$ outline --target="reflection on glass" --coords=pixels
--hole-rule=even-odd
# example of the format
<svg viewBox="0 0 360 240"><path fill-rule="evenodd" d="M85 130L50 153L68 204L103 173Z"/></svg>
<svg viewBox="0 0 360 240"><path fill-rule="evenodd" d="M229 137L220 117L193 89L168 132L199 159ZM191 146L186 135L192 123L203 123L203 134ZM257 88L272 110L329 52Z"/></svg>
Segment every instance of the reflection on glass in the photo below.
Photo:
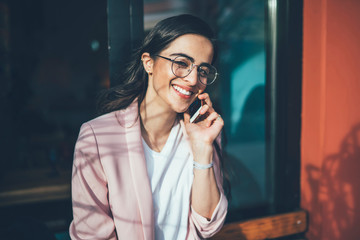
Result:
<svg viewBox="0 0 360 240"><path fill-rule="evenodd" d="M0 160L0 191L16 184L12 181L16 171L23 177L16 182L33 182L38 185L44 184L66 172L71 172L73 149L81 123L95 116L95 108L96 94L101 88L105 88L108 84L107 26L106 1L78 2L70 3L59 1L40 1L30 2L23 0L17 1L7 1L6 11L0 11L0 20L6 15L9 20L0 23L0 28L6 23L8 46L7 55L9 59L7 67L7 80L10 84L5 100L5 106L1 105L1 115L7 117L2 120L2 138L6 139L2 151L4 158ZM66 176L66 183L71 180ZM0 45L3 40L0 34ZM0 61L0 69L4 65Z"/></svg>
<svg viewBox="0 0 360 240"><path fill-rule="evenodd" d="M230 209L242 209L266 205L265 141L265 73L264 10L265 2L261 0L242 0L240 1L233 1L219 2L220 8L220 16L218 22L218 27L220 46L220 70L222 86L221 103L226 122L225 133L227 140L225 150L227 158L227 163L230 170L230 177L232 189L232 198Z"/></svg>

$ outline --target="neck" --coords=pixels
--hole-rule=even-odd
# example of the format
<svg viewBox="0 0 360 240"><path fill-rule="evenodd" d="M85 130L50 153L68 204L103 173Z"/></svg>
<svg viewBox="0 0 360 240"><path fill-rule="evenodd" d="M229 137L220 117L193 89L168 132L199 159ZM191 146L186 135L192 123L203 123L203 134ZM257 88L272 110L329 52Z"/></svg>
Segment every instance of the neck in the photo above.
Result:
<svg viewBox="0 0 360 240"><path fill-rule="evenodd" d="M172 128L177 116L177 113L168 108L164 108L164 106L156 102L145 97L145 98L140 105L141 126L141 130L142 136L150 148L155 151L160 152L163 147L164 146Z"/></svg>

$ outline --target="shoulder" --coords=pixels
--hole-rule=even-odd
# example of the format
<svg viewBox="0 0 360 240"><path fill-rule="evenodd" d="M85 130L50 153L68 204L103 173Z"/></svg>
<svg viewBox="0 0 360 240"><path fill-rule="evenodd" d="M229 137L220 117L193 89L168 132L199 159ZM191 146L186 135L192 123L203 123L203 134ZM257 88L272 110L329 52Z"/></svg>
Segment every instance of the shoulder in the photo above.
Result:
<svg viewBox="0 0 360 240"><path fill-rule="evenodd" d="M116 122L117 118L117 112L120 112L118 111L112 111L114 112L107 113L90 120L84 123L83 126L88 126L92 128L96 128L108 125L109 124Z"/></svg>
<svg viewBox="0 0 360 240"><path fill-rule="evenodd" d="M115 112L111 112L100 116L86 122L81 125L79 134L78 138L78 142L79 140L88 139L94 136L97 132L111 128L116 124L116 116Z"/></svg>
<svg viewBox="0 0 360 240"><path fill-rule="evenodd" d="M115 141L121 138L117 137L126 133L128 128L132 128L137 126L139 121L139 115L138 111L137 102L131 104L128 108L121 110L114 111L100 116L93 119L82 124L79 134L78 139L79 142L93 143L97 144L99 140L100 141L109 141L107 140Z"/></svg>
<svg viewBox="0 0 360 240"><path fill-rule="evenodd" d="M123 128L126 128L131 126L138 120L139 116L138 104L136 100L133 103L129 105L126 109L119 110L104 114L85 123L83 124L85 125L89 125L93 129L100 129L98 128L104 129L115 126L119 126Z"/></svg>
<svg viewBox="0 0 360 240"><path fill-rule="evenodd" d="M117 149L119 145L123 143L125 138L124 137L127 133L126 123L124 124L126 120L126 111L120 110L108 113L95 118L82 124L80 130L76 143L75 148L75 152L79 151L88 154L101 154L102 152Z"/></svg>

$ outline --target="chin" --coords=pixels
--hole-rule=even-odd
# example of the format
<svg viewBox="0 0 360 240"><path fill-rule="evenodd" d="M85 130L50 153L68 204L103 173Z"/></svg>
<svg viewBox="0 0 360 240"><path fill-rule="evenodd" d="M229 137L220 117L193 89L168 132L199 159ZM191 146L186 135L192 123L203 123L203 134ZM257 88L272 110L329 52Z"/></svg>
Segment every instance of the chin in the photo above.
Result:
<svg viewBox="0 0 360 240"><path fill-rule="evenodd" d="M182 113L186 112L189 106L187 105L185 106L173 106L172 109L177 113Z"/></svg>
<svg viewBox="0 0 360 240"><path fill-rule="evenodd" d="M179 113L183 113L187 111L187 108L182 109L176 110L174 111L179 114Z"/></svg>
<svg viewBox="0 0 360 240"><path fill-rule="evenodd" d="M169 105L172 110L177 113L182 113L186 112L190 105L192 101L188 100L181 99L177 99L178 96L174 96L176 97L172 97L171 100L169 98L168 103Z"/></svg>

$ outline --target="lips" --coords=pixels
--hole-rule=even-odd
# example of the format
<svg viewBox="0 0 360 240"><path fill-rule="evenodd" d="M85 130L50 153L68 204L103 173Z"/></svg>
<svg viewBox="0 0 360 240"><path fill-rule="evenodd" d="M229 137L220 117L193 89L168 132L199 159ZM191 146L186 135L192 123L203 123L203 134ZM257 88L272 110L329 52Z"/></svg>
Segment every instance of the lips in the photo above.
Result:
<svg viewBox="0 0 360 240"><path fill-rule="evenodd" d="M177 85L172 85L172 86L175 90L176 91L181 94L186 96L190 96L194 93L193 92L185 89Z"/></svg>

